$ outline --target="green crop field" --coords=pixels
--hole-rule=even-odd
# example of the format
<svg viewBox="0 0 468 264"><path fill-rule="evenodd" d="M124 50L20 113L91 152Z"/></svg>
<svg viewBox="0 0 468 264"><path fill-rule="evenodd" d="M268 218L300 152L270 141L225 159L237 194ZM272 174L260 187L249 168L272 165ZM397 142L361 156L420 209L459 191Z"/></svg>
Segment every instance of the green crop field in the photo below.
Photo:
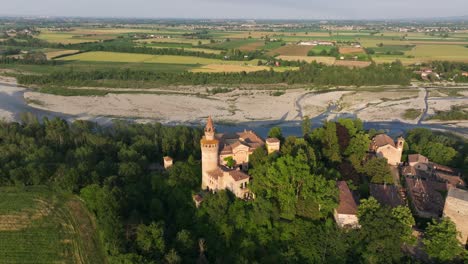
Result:
<svg viewBox="0 0 468 264"><path fill-rule="evenodd" d="M463 46L459 45L418 45L413 49L405 54L410 55L420 59L427 60L440 60L463 61L468 61L468 49Z"/></svg>
<svg viewBox="0 0 468 264"><path fill-rule="evenodd" d="M106 263L98 237L92 220L80 200L70 195L59 195L45 188L33 187L19 189L3 187L0 191L0 263L19 263L23 264L32 263Z"/></svg>

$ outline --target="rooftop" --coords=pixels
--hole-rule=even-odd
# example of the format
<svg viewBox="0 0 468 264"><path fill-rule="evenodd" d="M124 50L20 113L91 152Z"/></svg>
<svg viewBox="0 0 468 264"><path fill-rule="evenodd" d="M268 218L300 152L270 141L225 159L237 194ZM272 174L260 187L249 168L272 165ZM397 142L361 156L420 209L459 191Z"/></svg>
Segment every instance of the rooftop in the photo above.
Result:
<svg viewBox="0 0 468 264"><path fill-rule="evenodd" d="M408 160L410 163L417 162L422 163L426 163L428 162L428 158L422 155L418 154L411 154L409 155L408 156Z"/></svg>
<svg viewBox="0 0 468 264"><path fill-rule="evenodd" d="M357 205L349 188L346 182L347 181L339 181L338 180L337 185L339 189L339 205L337 209L336 210L338 214L342 214L357 215Z"/></svg>
<svg viewBox="0 0 468 264"><path fill-rule="evenodd" d="M380 135L375 136L372 141L372 144L377 147L382 147L387 145L391 145L391 146L395 147L395 143L394 140L387 135L385 134L378 134Z"/></svg>
<svg viewBox="0 0 468 264"><path fill-rule="evenodd" d="M401 197L400 197L398 188L394 185L372 184L370 186L370 194L379 201L380 204L385 205L392 207L396 207L400 205L404 205L404 203Z"/></svg>

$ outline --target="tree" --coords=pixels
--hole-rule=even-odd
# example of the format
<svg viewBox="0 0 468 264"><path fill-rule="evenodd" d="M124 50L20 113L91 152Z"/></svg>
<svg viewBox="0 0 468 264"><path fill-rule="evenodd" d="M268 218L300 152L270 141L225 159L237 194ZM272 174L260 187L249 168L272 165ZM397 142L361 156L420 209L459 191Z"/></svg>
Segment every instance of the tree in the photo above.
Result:
<svg viewBox="0 0 468 264"><path fill-rule="evenodd" d="M412 228L415 224L415 220L412 214L410 209L406 206L399 206L392 209L392 216L397 220L405 227L403 230L403 238L402 236L403 241L409 244L413 244L416 243L416 239L412 234Z"/></svg>
<svg viewBox="0 0 468 264"><path fill-rule="evenodd" d="M322 149L323 153L331 162L341 162L340 146L339 146L336 127L336 123L332 122L327 122L324 127L322 141L321 139L323 150Z"/></svg>
<svg viewBox="0 0 468 264"><path fill-rule="evenodd" d="M331 212L337 204L337 198L338 192L334 182L326 180L323 176L310 173L310 168L307 164L307 159L305 153L300 149L296 157L288 155L279 158L269 166L264 175L254 170L254 176L256 180L252 184L252 189L255 194L266 199L273 199L277 201L280 211L282 217L286 219L293 219L298 212L297 209L301 208L304 213L307 209L316 208L311 211L316 211L314 215L325 215ZM310 208L304 208L304 201L308 201L305 204Z"/></svg>
<svg viewBox="0 0 468 264"><path fill-rule="evenodd" d="M386 159L384 158L373 158L370 160L365 164L363 169L366 175L371 178L371 182L374 183L378 183L393 184L394 181L392 176L391 171Z"/></svg>
<svg viewBox="0 0 468 264"><path fill-rule="evenodd" d="M428 226L425 233L425 237L422 241L424 245L425 250L431 258L441 262L448 262L459 256L463 253L463 249L460 243L457 238L459 234L454 223L448 218L444 218L439 222L434 219Z"/></svg>
<svg viewBox="0 0 468 264"><path fill-rule="evenodd" d="M227 156L229 157L224 158L224 160L226 163L226 165L227 167L233 169L236 164L236 162L232 156Z"/></svg>
<svg viewBox="0 0 468 264"><path fill-rule="evenodd" d="M147 253L155 253L158 255L162 255L165 250L165 246L163 226L162 222L156 223L153 222L149 225L144 225L142 224L137 227L136 236L136 241L140 249Z"/></svg>
<svg viewBox="0 0 468 264"><path fill-rule="evenodd" d="M358 209L359 222L361 226L360 235L360 239L361 243L357 245L357 251L360 255L364 263L399 263L402 256L401 247L403 243L403 239L406 235L407 226L406 226L399 220L393 216L389 208L382 207L375 198L371 197L366 200L361 200L361 204Z"/></svg>
<svg viewBox="0 0 468 264"><path fill-rule="evenodd" d="M304 116L301 124L302 128L302 132L303 136L309 135L311 132L311 122L309 116Z"/></svg>
<svg viewBox="0 0 468 264"><path fill-rule="evenodd" d="M284 136L283 138L282 132L280 127L274 127L272 128L271 128L268 134L268 137L271 138L276 138L280 140L282 143L284 140Z"/></svg>

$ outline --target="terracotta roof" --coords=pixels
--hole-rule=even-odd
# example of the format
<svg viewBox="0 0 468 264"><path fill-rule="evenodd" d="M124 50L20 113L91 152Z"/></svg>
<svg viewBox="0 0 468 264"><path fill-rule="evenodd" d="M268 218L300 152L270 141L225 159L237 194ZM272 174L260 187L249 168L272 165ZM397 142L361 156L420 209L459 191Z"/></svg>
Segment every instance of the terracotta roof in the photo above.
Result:
<svg viewBox="0 0 468 264"><path fill-rule="evenodd" d="M249 145L253 143L262 144L263 146L264 142L265 141L254 132L250 130L246 131L237 133L239 139L243 141Z"/></svg>
<svg viewBox="0 0 468 264"><path fill-rule="evenodd" d="M454 169L450 167L434 163L431 163L432 166L434 170L441 171L455 175L456 174L458 174L458 172Z"/></svg>
<svg viewBox="0 0 468 264"><path fill-rule="evenodd" d="M250 178L250 176L239 170L231 170L233 171L229 171L229 175L236 181L239 181Z"/></svg>
<svg viewBox="0 0 468 264"><path fill-rule="evenodd" d="M169 156L165 156L163 159L166 161L172 161L173 159Z"/></svg>
<svg viewBox="0 0 468 264"><path fill-rule="evenodd" d="M265 142L272 143L278 143L281 141L279 139L275 138L269 138L265 140L267 141Z"/></svg>
<svg viewBox="0 0 468 264"><path fill-rule="evenodd" d="M404 203L399 194L398 188L394 185L372 184L370 186L370 195L377 199L382 205L386 205L392 207L396 207L400 205L404 205Z"/></svg>
<svg viewBox="0 0 468 264"><path fill-rule="evenodd" d="M441 193L447 191L447 184L437 182L418 179L413 179L409 177L406 177L406 186L408 191L411 196L411 201L418 212L422 212L434 216L441 216L444 206L444 198Z"/></svg>
<svg viewBox="0 0 468 264"><path fill-rule="evenodd" d="M385 134L379 134L373 138L373 145L375 145L377 147L382 147L387 145L391 145L391 146L395 147L395 143L394 140L387 135Z"/></svg>
<svg viewBox="0 0 468 264"><path fill-rule="evenodd" d="M453 175L445 174L447 173L436 172L436 176L439 180L444 181L451 185L455 187L460 186L465 186L465 183L461 177Z"/></svg>
<svg viewBox="0 0 468 264"><path fill-rule="evenodd" d="M426 163L428 162L428 158L422 155L418 154L411 154L409 155L408 156L408 160L410 163L417 162L422 163Z"/></svg>
<svg viewBox="0 0 468 264"><path fill-rule="evenodd" d="M217 169L207 172L207 174L216 179L218 179L218 178L223 176L223 171L218 167Z"/></svg>
<svg viewBox="0 0 468 264"><path fill-rule="evenodd" d="M337 213L341 214L345 214L356 215L357 213L357 205L349 188L346 182L344 181L338 181L337 185L339 189L339 199L340 199L338 208L336 209Z"/></svg>

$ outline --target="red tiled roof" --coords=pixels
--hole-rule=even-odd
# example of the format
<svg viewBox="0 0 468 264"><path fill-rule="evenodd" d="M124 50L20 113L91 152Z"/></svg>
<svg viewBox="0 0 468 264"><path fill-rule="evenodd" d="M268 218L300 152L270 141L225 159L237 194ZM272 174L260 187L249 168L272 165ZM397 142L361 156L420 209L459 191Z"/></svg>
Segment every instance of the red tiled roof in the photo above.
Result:
<svg viewBox="0 0 468 264"><path fill-rule="evenodd" d="M418 154L412 154L408 155L408 161L411 163L415 162L426 163L428 162L428 160L425 156Z"/></svg>
<svg viewBox="0 0 468 264"><path fill-rule="evenodd" d="M218 179L218 178L223 176L223 171L218 167L217 169L207 172L208 174L209 175L214 178L217 179Z"/></svg>
<svg viewBox="0 0 468 264"><path fill-rule="evenodd" d="M244 180L250 178L250 176L239 170L231 170L233 171L229 171L229 174L235 181L239 181Z"/></svg>
<svg viewBox="0 0 468 264"><path fill-rule="evenodd" d="M385 134L380 134L376 136L375 136L372 141L374 146L378 147L382 147L387 145L391 145L391 146L395 147L395 143L394 140L387 135Z"/></svg>
<svg viewBox="0 0 468 264"><path fill-rule="evenodd" d="M347 184L345 181L338 181L337 185L339 189L339 199L340 199L338 208L336 209L337 213L341 214L345 214L356 215L357 213L357 205Z"/></svg>
<svg viewBox="0 0 468 264"><path fill-rule="evenodd" d="M163 159L166 161L172 161L173 159L171 157L167 156L166 155Z"/></svg>

